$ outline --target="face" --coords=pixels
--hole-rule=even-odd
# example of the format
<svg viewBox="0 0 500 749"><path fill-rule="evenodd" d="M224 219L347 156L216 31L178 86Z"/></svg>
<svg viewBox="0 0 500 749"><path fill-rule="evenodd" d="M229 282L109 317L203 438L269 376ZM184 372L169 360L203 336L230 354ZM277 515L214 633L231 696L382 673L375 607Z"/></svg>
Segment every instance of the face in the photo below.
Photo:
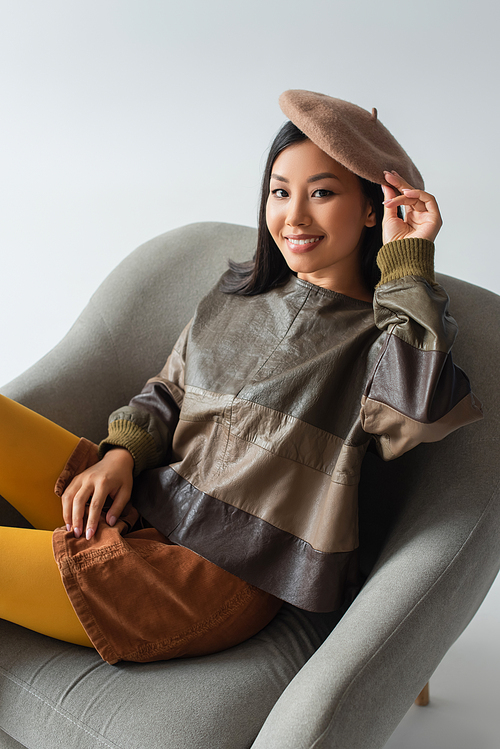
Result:
<svg viewBox="0 0 500 749"><path fill-rule="evenodd" d="M374 226L376 221L373 207L362 191L360 181L356 176L325 153L309 140L304 140L287 148L279 154L273 165L266 213L267 227L291 270L297 273L298 277L319 285L356 298L372 298L362 281L359 264L359 252L365 227Z"/></svg>

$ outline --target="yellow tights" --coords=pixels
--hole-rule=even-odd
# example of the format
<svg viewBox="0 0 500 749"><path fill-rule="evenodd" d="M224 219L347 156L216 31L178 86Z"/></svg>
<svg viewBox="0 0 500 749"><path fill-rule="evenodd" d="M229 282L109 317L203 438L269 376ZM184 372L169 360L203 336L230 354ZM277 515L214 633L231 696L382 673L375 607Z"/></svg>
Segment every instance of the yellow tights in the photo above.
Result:
<svg viewBox="0 0 500 749"><path fill-rule="evenodd" d="M43 634L72 643L93 647L77 617L66 593L52 551L52 531L63 524L61 502L52 489L69 456L78 443L78 437L30 410L0 395L0 494L22 514L36 529L0 527L0 617Z"/></svg>

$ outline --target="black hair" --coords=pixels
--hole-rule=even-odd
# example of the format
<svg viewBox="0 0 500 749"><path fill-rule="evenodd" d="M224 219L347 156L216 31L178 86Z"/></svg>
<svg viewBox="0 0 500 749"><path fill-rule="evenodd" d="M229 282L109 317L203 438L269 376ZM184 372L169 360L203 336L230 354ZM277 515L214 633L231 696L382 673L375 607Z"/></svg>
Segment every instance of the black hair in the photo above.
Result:
<svg viewBox="0 0 500 749"><path fill-rule="evenodd" d="M278 155L287 147L307 139L307 136L289 120L281 128L272 142L263 174L258 222L257 248L253 260L244 262L229 261L229 269L221 280L220 288L223 292L241 295L256 295L286 283L290 276L291 271L268 229L266 219L266 208L270 190L270 180L273 165ZM376 256L382 244L383 193L380 185L358 177L363 193L371 203L375 211L376 221L374 227L366 227L360 252L361 275L366 286L372 291L380 279L380 272L376 264Z"/></svg>

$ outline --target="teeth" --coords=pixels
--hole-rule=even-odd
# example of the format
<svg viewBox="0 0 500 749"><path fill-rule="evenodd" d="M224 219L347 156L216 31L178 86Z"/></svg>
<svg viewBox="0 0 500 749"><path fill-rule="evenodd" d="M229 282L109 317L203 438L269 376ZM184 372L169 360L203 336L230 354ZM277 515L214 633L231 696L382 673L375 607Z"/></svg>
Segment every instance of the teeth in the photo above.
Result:
<svg viewBox="0 0 500 749"><path fill-rule="evenodd" d="M320 237L316 238L299 240L295 239L287 238L289 242L294 243L292 244L302 245L312 243L319 241L322 238Z"/></svg>

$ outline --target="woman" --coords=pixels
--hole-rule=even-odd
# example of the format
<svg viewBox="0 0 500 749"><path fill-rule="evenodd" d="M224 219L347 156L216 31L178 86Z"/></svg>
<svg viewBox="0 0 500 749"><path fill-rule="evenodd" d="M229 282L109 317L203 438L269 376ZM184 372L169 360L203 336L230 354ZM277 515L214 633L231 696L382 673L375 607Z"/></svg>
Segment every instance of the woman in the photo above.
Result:
<svg viewBox="0 0 500 749"><path fill-rule="evenodd" d="M352 599L358 589L357 487L362 459L371 441L384 459L392 459L422 441L433 441L482 416L465 374L453 365L450 352L457 328L447 312L447 296L433 279L433 243L441 224L439 211L411 160L375 116L351 104L310 92L288 91L280 98L282 109L290 119L273 142L264 175L257 251L253 262L232 265L220 284L201 303L159 376L150 380L140 394L110 417L108 436L98 449L10 402L1 402L6 466L0 474L0 492L41 529L61 525L61 508L50 495L42 472L69 459L57 483L65 526L54 532L1 529L2 567L7 567L0 616L59 638L94 646L105 660L151 660L215 652L247 639L270 621L284 600L310 611L333 611ZM18 469L15 430L21 429L24 464L33 465L38 498ZM38 577L34 584L24 549L34 547Z"/></svg>

